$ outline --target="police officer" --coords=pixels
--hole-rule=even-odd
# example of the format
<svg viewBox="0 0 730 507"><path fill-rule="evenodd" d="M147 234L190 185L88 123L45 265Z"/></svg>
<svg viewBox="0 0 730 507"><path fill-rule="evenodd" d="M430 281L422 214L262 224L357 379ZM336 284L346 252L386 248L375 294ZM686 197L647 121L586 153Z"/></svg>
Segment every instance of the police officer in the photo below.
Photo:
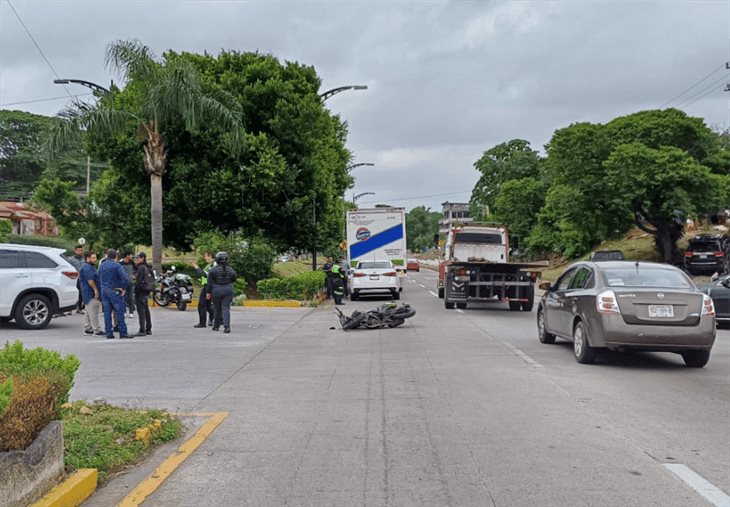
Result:
<svg viewBox="0 0 730 507"><path fill-rule="evenodd" d="M200 268L196 262L192 264L196 271L196 276L198 276L200 281L201 287L198 304L198 309L199 323L194 325L195 328L206 328L206 313L207 315L208 325L212 326L214 319L214 304L207 298L208 290L207 283L209 270L215 265L213 254L211 251L205 251L204 257L207 264L204 268Z"/></svg>
<svg viewBox="0 0 730 507"><path fill-rule="evenodd" d="M120 338L126 339L134 337L127 333L127 327L125 321L125 302L124 298L129 284L127 275L123 267L118 262L108 262L114 260L117 256L117 252L113 249L109 249L107 253L107 261L101 264L99 270L99 275L102 291L102 299L105 322L105 332L106 338L111 339L115 338L112 329L112 312L116 313L117 319L117 324L120 334Z"/></svg>
<svg viewBox="0 0 730 507"><path fill-rule="evenodd" d="M333 264L331 269L332 287L332 292L334 299L336 305L343 305L342 299L345 293L345 272L341 271L341 266L338 264Z"/></svg>
<svg viewBox="0 0 730 507"><path fill-rule="evenodd" d="M224 326L224 333L230 333L230 308L233 296L233 285L237 277L236 272L228 264L229 255L225 252L217 252L215 259L217 265L211 268L208 273L207 287L208 293L205 298L212 300L214 307L214 314L215 318L214 322L213 331L218 331L222 322Z"/></svg>

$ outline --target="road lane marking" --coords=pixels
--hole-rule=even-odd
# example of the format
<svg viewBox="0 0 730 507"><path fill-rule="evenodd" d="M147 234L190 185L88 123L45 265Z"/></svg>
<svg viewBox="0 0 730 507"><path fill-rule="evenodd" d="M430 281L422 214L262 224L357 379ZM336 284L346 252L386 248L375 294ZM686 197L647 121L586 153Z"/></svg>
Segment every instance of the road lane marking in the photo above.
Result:
<svg viewBox="0 0 730 507"><path fill-rule="evenodd" d="M730 496L718 488L688 467L682 464L673 464L667 463L663 465L697 492L716 507L730 507Z"/></svg>
<svg viewBox="0 0 730 507"><path fill-rule="evenodd" d="M419 285L423 288L425 289L427 287L424 285L419 283L418 285Z"/></svg>
<svg viewBox="0 0 730 507"><path fill-rule="evenodd" d="M181 444L175 452L159 465L155 471L143 481L120 502L116 507L135 507L140 505L144 500L155 492L177 467L185 461L211 434L224 420L228 416L228 412L219 412L215 413L202 413L180 414L198 417L207 417L208 419L193 436Z"/></svg>
<svg viewBox="0 0 730 507"><path fill-rule="evenodd" d="M456 309L457 312L462 314L465 312L461 309Z"/></svg>
<svg viewBox="0 0 730 507"><path fill-rule="evenodd" d="M438 295L433 291L429 291L429 293L435 297L439 298L438 297Z"/></svg>
<svg viewBox="0 0 730 507"><path fill-rule="evenodd" d="M532 358L527 354L515 346L510 343L502 342L505 346L509 348L513 353L519 357L525 362L531 366L537 368L543 368L543 366Z"/></svg>

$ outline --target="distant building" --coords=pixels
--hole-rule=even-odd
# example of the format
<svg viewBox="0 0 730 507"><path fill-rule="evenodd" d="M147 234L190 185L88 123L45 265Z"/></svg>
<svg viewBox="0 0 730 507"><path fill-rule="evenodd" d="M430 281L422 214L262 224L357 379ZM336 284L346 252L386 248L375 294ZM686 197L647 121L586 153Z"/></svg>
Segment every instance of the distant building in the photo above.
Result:
<svg viewBox="0 0 730 507"><path fill-rule="evenodd" d="M0 201L0 219L7 219L11 221L12 225L12 234L19 235L52 236L57 236L59 232L55 221L52 216L45 212L34 210L23 203Z"/></svg>
<svg viewBox="0 0 730 507"><path fill-rule="evenodd" d="M439 234L447 234L454 224L464 224L473 222L473 218L470 216L469 203L451 203L447 201L442 204L442 217L439 221Z"/></svg>

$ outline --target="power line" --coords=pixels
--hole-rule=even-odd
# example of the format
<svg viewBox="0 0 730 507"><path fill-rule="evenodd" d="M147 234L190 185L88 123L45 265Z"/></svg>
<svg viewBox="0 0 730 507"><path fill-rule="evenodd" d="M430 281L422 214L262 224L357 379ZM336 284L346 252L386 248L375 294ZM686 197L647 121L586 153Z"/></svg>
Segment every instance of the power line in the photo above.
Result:
<svg viewBox="0 0 730 507"><path fill-rule="evenodd" d="M23 101L4 103L0 104L0 107L28 104L50 101L59 100L69 98L66 96L59 96L55 97L48 98ZM75 98L81 96L94 95L90 92L88 93L77 94L72 97Z"/></svg>
<svg viewBox="0 0 730 507"><path fill-rule="evenodd" d="M677 108L685 107L697 101L695 99L699 100L709 93L721 82L726 80L728 76L724 75L720 77L720 78L698 92L687 99L676 105Z"/></svg>
<svg viewBox="0 0 730 507"><path fill-rule="evenodd" d="M471 193L472 189L467 191L455 192L435 194L428 195L414 196L405 198L393 199L385 199L385 201L390 202L396 202L427 198L448 196L451 195L458 195L462 194ZM367 201L362 204L368 204L379 201Z"/></svg>
<svg viewBox="0 0 730 507"><path fill-rule="evenodd" d="M690 87L678 95L668 101L661 106L662 109L668 105L684 95L688 92L692 90L697 86L714 74L718 71L724 68L727 64L723 63Z"/></svg>
<svg viewBox="0 0 730 507"><path fill-rule="evenodd" d="M57 79L61 79L58 73L53 66L23 21L14 7L10 0L6 0L8 4L18 20L33 43L38 51L45 61ZM65 85L62 86L70 98L73 99L73 96Z"/></svg>

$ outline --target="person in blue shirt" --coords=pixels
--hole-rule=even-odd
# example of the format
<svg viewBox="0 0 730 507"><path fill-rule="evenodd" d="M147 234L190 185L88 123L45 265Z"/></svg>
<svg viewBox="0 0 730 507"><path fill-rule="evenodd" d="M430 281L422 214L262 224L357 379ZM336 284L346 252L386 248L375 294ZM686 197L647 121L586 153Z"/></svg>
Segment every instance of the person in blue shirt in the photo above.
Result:
<svg viewBox="0 0 730 507"><path fill-rule="evenodd" d="M85 310L85 328L84 333L87 335L104 335L99 323L99 318L101 303L101 298L100 285L97 271L95 267L97 257L95 253L88 251L85 255L85 261L79 271L79 283L82 300Z"/></svg>
<svg viewBox="0 0 730 507"><path fill-rule="evenodd" d="M124 297L129 283L127 275L123 267L118 262L102 262L98 273L101 284L101 292L104 312L105 324L105 334L108 339L112 339L115 337L113 333L112 312L116 313L117 317L117 324L120 334L120 338L125 339L133 338L128 332L125 320L125 301ZM116 250L110 248L107 252L107 261L112 261L116 258L117 254Z"/></svg>

